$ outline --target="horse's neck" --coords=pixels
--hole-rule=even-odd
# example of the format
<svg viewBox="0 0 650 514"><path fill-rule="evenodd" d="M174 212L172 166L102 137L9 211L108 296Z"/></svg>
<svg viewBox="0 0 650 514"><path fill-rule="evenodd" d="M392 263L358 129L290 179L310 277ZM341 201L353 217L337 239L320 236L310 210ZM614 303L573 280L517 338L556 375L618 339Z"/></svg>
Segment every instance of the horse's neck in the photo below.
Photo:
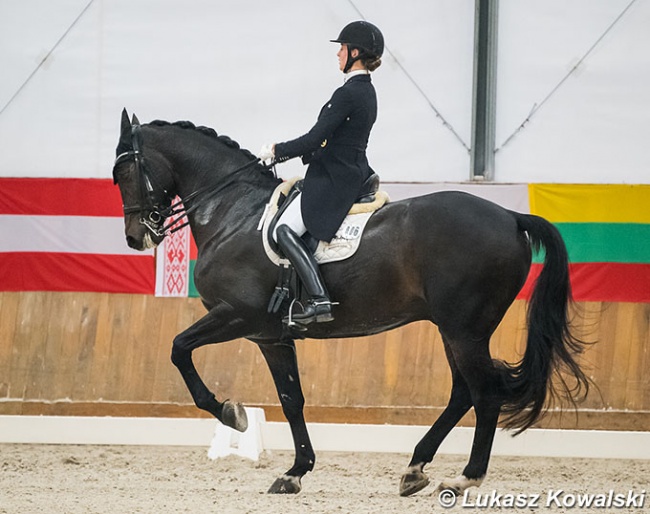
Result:
<svg viewBox="0 0 650 514"><path fill-rule="evenodd" d="M188 199L186 208L192 210L188 217L197 245L201 240L212 239L228 233L235 229L248 230L257 224L252 219L260 216L265 204L278 182L268 173L262 173L259 168L251 162L254 157L237 148L229 146L226 142L185 129L165 127L152 132L151 139L164 157L171 165L176 192L181 199Z"/></svg>
<svg viewBox="0 0 650 514"><path fill-rule="evenodd" d="M203 241L227 237L235 231L247 231L253 234L256 230L259 219L276 185L270 177L261 176L259 170L254 166L248 169L239 169L248 162L244 161L225 159L227 169L202 169L198 166L192 169L194 176L179 181L179 190L182 199L200 189L204 191L194 199L189 201L185 208L191 208L196 201L196 208L187 216L196 242L200 246Z"/></svg>

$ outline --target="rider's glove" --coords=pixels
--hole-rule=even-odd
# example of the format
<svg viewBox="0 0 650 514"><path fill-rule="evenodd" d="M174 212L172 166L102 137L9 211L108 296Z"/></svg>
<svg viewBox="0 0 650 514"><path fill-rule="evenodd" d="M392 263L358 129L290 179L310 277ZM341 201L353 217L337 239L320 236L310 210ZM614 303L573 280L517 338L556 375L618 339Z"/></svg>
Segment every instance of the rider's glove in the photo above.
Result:
<svg viewBox="0 0 650 514"><path fill-rule="evenodd" d="M275 144L264 144L258 154L259 159L266 164L270 164L274 160L275 156L274 149Z"/></svg>

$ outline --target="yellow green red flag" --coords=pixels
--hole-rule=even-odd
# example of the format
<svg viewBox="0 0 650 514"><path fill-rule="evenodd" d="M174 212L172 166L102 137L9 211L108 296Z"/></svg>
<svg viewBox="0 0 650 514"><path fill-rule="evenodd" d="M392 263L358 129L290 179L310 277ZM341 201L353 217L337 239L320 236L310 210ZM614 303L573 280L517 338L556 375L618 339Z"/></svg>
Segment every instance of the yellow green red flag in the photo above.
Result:
<svg viewBox="0 0 650 514"><path fill-rule="evenodd" d="M531 213L541 216L554 223L562 235L568 248L571 265L571 276L574 298L584 301L607 301L650 302L650 185L556 184L529 184L529 200ZM539 273L543 256L535 256L531 275L535 277Z"/></svg>

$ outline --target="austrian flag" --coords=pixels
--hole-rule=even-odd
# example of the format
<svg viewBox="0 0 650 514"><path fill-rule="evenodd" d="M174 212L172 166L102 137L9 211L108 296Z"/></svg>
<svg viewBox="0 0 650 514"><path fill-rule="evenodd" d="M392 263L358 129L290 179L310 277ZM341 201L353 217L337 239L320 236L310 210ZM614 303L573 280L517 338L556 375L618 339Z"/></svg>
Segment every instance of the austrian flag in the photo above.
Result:
<svg viewBox="0 0 650 514"><path fill-rule="evenodd" d="M129 248L125 242L121 195L111 179L9 178L0 178L0 225L2 232L0 243L0 291L69 291L154 294L155 268L153 251L138 252Z"/></svg>

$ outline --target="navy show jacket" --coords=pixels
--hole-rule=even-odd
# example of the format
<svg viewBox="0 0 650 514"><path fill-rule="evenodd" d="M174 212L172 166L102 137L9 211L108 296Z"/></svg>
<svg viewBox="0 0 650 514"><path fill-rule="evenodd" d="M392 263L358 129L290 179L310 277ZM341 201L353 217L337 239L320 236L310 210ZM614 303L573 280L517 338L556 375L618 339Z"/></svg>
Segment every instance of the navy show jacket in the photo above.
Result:
<svg viewBox="0 0 650 514"><path fill-rule="evenodd" d="M370 133L377 116L377 96L369 74L352 76L334 92L331 98L322 108L316 123L308 133L294 140L276 144L275 155L279 162L300 156L308 167L305 176L301 207L304 223L310 233L319 240L331 241L359 194L363 183L373 172L367 160L366 151Z"/></svg>

